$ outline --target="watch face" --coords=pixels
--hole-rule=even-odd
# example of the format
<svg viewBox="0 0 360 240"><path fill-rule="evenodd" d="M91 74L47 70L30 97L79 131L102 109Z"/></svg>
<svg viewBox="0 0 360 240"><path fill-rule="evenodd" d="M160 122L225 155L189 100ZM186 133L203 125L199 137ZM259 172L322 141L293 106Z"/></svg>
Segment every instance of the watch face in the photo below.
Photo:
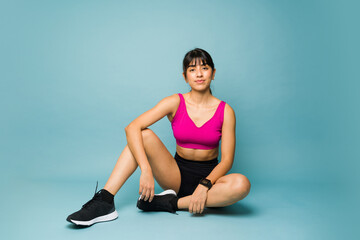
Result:
<svg viewBox="0 0 360 240"><path fill-rule="evenodd" d="M204 179L202 179L202 183L207 185L209 181L210 180Z"/></svg>
<svg viewBox="0 0 360 240"><path fill-rule="evenodd" d="M210 180L206 179L202 179L201 182L201 184L206 186L210 188L212 185Z"/></svg>

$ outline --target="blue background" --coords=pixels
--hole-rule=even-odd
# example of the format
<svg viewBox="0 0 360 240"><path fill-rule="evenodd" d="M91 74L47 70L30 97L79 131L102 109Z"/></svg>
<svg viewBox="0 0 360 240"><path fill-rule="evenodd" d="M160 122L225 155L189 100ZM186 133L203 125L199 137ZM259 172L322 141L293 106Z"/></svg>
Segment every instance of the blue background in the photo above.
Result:
<svg viewBox="0 0 360 240"><path fill-rule="evenodd" d="M91 238L104 231L119 231L117 225L127 224L127 239L135 239L139 221L168 222L168 215L142 214L133 208L137 195L139 170L118 194L116 204L122 216L134 216L134 222L99 224L90 229L75 231L65 221L66 216L91 197L96 180L103 186L126 143L125 126L166 96L191 90L182 77L182 60L185 53L195 47L203 48L212 55L217 71L212 87L213 95L229 104L235 111L237 120L236 135L236 156L232 171L246 175L252 183L252 192L242 203L206 218L190 218L186 212L181 212L182 221L173 219L168 231L187 221L217 226L220 218L227 237L245 236L249 239L314 239L344 236L351 238L357 234L353 228L357 208L359 176L359 92L358 75L359 37L356 1L202 1L157 1L1 1L0 9L1 127L0 131L2 188L6 195L2 197L1 231L8 239L29 237ZM172 134L170 122L165 118L150 127L160 138L171 153L175 154L175 140ZM191 230L192 223L187 232L193 236L200 233ZM206 238L223 236L215 231ZM129 209L120 206L122 202L129 203ZM156 224L146 230L156 232ZM237 211L240 216L228 216ZM24 230L18 231L20 225Z"/></svg>

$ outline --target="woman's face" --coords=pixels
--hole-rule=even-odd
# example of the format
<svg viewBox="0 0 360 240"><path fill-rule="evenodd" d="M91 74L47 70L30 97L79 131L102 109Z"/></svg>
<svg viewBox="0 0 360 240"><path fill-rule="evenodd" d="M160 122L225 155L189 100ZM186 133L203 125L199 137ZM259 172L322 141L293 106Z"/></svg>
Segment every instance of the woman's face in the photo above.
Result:
<svg viewBox="0 0 360 240"><path fill-rule="evenodd" d="M189 66L186 71L186 76L184 72L183 75L186 82L190 85L192 89L198 90L200 91L205 90L208 88L210 88L210 84L211 82L214 78L216 69L213 70L210 66L206 64L202 64L201 61L197 61L198 63L197 65L195 60L193 60L189 65Z"/></svg>

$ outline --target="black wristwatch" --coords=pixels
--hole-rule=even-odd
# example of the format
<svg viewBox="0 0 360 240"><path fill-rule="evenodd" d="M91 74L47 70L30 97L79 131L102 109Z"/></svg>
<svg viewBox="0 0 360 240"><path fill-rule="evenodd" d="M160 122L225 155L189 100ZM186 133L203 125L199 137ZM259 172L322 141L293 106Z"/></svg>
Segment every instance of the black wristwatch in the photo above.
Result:
<svg viewBox="0 0 360 240"><path fill-rule="evenodd" d="M208 179L204 178L200 180L199 184L203 185L207 187L208 187L209 191L211 189L212 185L211 181Z"/></svg>

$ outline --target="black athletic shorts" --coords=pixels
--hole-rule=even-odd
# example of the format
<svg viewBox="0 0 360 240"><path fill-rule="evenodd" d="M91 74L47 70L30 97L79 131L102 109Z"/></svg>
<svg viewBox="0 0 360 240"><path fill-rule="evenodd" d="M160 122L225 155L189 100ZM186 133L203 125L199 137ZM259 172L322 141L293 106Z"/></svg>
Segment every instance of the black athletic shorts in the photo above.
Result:
<svg viewBox="0 0 360 240"><path fill-rule="evenodd" d="M216 158L212 160L204 161L198 161L188 160L181 157L176 152L174 157L177 163L180 170L181 176L181 183L179 191L177 195L179 198L190 195L192 194L198 185L200 180L208 176L211 172L218 164L218 159Z"/></svg>

